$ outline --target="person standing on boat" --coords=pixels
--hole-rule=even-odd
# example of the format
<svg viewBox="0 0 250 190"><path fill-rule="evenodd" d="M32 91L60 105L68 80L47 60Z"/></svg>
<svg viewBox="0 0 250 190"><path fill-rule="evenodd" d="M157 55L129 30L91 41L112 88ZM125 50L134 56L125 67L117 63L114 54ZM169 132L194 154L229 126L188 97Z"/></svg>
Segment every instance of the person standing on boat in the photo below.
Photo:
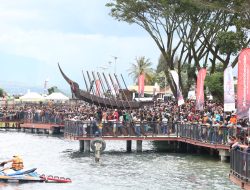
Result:
<svg viewBox="0 0 250 190"><path fill-rule="evenodd" d="M8 169L12 169L16 171L22 170L24 167L23 163L23 159L19 156L18 155L14 155L13 158L13 159L6 161L2 162L0 165L3 166L8 163L12 163L12 166L8 168L4 168L4 169L3 171Z"/></svg>

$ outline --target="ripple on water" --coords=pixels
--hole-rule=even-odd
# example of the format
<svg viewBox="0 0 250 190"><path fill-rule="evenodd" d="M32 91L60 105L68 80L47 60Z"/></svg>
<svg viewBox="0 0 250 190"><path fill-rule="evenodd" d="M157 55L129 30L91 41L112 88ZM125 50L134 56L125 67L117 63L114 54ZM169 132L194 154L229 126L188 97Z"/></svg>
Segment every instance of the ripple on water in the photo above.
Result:
<svg viewBox="0 0 250 190"><path fill-rule="evenodd" d="M93 154L86 154L78 152L79 144L77 141L72 141L66 140L61 137L55 137L25 133L7 132L0 131L0 160L6 160L16 153L20 154L24 159L26 168L37 167L39 173L51 174L60 176L69 177L74 181L70 184L52 184L38 183L16 184L0 184L0 189L8 190L49 190L53 189L58 190L94 190L124 190L128 189L159 190L191 189L198 190L217 190L241 189L231 183L228 178L229 163L222 163L216 159L207 156L203 156L155 152L150 142L143 142L143 146L144 152L139 154L135 153L135 143L132 143L133 153L126 153L126 143L121 141L107 141L107 147L101 158L101 162L97 164L94 161Z"/></svg>

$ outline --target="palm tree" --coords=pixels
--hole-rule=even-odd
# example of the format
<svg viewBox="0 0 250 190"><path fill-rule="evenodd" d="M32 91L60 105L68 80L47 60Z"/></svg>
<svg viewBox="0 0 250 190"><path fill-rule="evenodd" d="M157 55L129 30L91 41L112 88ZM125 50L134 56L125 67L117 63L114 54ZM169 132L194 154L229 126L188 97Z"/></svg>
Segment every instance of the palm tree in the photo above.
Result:
<svg viewBox="0 0 250 190"><path fill-rule="evenodd" d="M153 81L153 75L154 71L151 67L152 64L149 59L147 59L143 56L144 57L139 57L135 59L136 61L136 63L132 63L131 67L127 70L129 71L129 75L133 77L134 82L137 84L138 82L138 77L142 74L144 74L145 78L145 84L151 84Z"/></svg>

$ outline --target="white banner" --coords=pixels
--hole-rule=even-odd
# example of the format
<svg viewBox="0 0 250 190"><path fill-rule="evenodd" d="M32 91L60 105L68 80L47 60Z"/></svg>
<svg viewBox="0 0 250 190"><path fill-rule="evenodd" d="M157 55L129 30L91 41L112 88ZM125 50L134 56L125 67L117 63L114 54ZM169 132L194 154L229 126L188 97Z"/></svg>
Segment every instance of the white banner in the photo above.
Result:
<svg viewBox="0 0 250 190"><path fill-rule="evenodd" d="M182 105L183 103L184 105L184 100L181 92L179 86L179 80L178 73L174 70L170 70L170 72L172 76L177 88L177 92L178 106Z"/></svg>
<svg viewBox="0 0 250 190"><path fill-rule="evenodd" d="M235 96L234 85L233 74L233 70L231 66L229 67L227 67L224 71L224 112L228 112L235 111Z"/></svg>

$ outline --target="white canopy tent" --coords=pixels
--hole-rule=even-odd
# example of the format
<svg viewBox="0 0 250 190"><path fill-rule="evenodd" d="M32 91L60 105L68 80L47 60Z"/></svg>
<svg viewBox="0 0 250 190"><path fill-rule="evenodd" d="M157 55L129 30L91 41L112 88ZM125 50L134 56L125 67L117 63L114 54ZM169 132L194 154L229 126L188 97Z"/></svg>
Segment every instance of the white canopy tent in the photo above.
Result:
<svg viewBox="0 0 250 190"><path fill-rule="evenodd" d="M39 94L35 92L27 92L27 93L19 98L21 101L32 102L37 102L44 101L45 99L44 97Z"/></svg>
<svg viewBox="0 0 250 190"><path fill-rule="evenodd" d="M61 101L65 101L69 100L69 98L63 94L59 92L55 92L51 94L44 99L48 100Z"/></svg>

